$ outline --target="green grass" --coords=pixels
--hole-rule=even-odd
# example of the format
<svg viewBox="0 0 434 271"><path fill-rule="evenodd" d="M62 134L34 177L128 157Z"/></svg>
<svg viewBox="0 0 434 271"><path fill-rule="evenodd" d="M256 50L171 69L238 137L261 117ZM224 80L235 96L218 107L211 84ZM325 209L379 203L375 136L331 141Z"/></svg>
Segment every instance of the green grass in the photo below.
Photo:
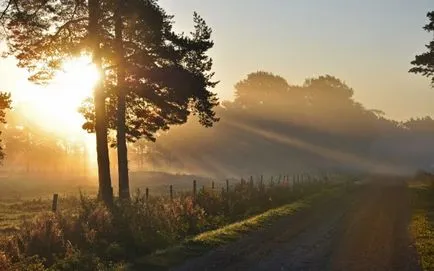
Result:
<svg viewBox="0 0 434 271"><path fill-rule="evenodd" d="M21 203L10 204L0 203L0 235L16 232L19 228L23 221L31 219L44 210L43 208L37 208L40 206L33 206L27 210L23 208Z"/></svg>
<svg viewBox="0 0 434 271"><path fill-rule="evenodd" d="M290 216L301 211L312 207L317 204L337 197L341 197L345 190L343 187L334 187L297 201L277 208L271 209L263 213L236 223L231 224L216 230L202 233L192 238L188 239L176 246L164 250L158 251L146 257L139 259L136 263L139 268L149 270L166 270L183 262L189 258L200 256L214 248L236 241L246 234L265 227L280 218Z"/></svg>
<svg viewBox="0 0 434 271"><path fill-rule="evenodd" d="M51 210L51 199L33 199L31 200L14 200L16 201L8 200L0 201L0 235L9 234L13 233L19 230L20 227L24 221L33 220L38 214L46 212ZM65 209L69 210L78 204L78 199L75 197L67 197L65 196L60 199L58 204L59 208L65 210Z"/></svg>
<svg viewBox="0 0 434 271"><path fill-rule="evenodd" d="M419 184L415 185L413 183L410 187L412 198L412 203L413 213L410 228L411 233L414 240L416 249L418 254L422 270L434 270L434 188L430 185Z"/></svg>

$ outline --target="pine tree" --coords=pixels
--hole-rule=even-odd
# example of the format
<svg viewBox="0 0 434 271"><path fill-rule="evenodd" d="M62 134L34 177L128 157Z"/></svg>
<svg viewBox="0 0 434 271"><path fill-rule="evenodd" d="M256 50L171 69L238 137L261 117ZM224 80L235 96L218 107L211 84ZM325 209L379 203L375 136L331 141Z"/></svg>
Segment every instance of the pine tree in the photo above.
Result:
<svg viewBox="0 0 434 271"><path fill-rule="evenodd" d="M434 38L431 42L425 46L429 51L416 56L415 59L411 63L414 67L410 69L411 73L421 74L426 77L431 78L431 84L434 88ZM428 20L429 18L429 23L425 25L423 29L434 34L434 11L432 11L427 14Z"/></svg>
<svg viewBox="0 0 434 271"><path fill-rule="evenodd" d="M212 81L212 61L207 55L208 50L214 46L211 40L211 30L200 16L194 14L195 31L188 36L176 34L172 30L172 16L167 15L155 1L144 1L130 0L117 2L115 14L115 39L112 51L113 66L106 84L106 89L111 93L109 109L110 128L117 130L116 145L118 149L119 195L125 198L129 198L128 164L126 140L134 142L141 138L155 141L157 131L164 131L169 129L171 125L178 125L186 122L190 114L198 115L200 123L208 127L218 120L213 109L218 103L216 95L209 90L216 86L217 82ZM94 131L94 109L91 103L87 103L81 110L88 121L85 126L89 131Z"/></svg>
<svg viewBox="0 0 434 271"><path fill-rule="evenodd" d="M117 131L116 144L118 148L119 195L124 198L129 198L128 162L126 141L135 141L141 138L155 140L157 131L168 130L171 125L177 125L185 123L191 114L197 115L201 124L208 127L218 120L213 109L218 103L216 95L210 91L217 83L212 80L212 60L207 55L208 50L212 48L211 30L200 16L194 14L195 30L189 36L175 33L172 29L173 25L172 16L168 15L154 0L112 0L108 1L94 0L67 0L63 1L49 0L28 1L14 0L2 19L7 22L6 34L11 54L17 57L20 66L28 68L33 73L30 79L38 83L48 83L64 59L77 56L85 52L92 55L94 64L98 67L102 78L95 90L94 98L82 111L87 120L83 128L96 133L101 197L110 204L112 195L107 144L106 107L107 102L108 126Z"/></svg>
<svg viewBox="0 0 434 271"><path fill-rule="evenodd" d="M16 57L19 67L27 68L31 73L30 80L39 84L48 84L65 59L77 57L83 54L92 55L93 61L100 71L102 78L104 78L104 50L102 46L104 42L104 27L110 23L110 13L107 8L107 1L93 0L65 0L61 1L53 0L15 0L7 2L1 17L5 30L4 34L9 48L9 54ZM94 91L95 119L99 181L99 195L106 204L112 204L112 194L107 141L107 121L105 111L105 102L106 96L103 85L104 81L102 79Z"/></svg>

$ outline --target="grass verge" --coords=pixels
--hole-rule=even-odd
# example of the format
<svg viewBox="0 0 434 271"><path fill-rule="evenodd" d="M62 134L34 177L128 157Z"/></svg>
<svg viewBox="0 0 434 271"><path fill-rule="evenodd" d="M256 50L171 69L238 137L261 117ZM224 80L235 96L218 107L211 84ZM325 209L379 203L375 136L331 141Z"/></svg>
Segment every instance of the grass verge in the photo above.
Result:
<svg viewBox="0 0 434 271"><path fill-rule="evenodd" d="M434 187L427 185L422 185L410 185L410 188L412 196L412 205L413 211L412 220L410 225L410 229L419 258L420 264L423 270L434 270Z"/></svg>
<svg viewBox="0 0 434 271"><path fill-rule="evenodd" d="M158 251L150 255L137 260L136 264L138 268L149 270L165 270L178 265L190 258L200 256L213 249L230 243L236 241L246 234L265 227L280 218L290 216L312 207L317 204L339 197L346 191L344 187L335 187L326 189L321 192L297 201L277 208L271 209L263 213L244 220L239 222L234 223L213 231L205 232L187 240L176 246L171 247L167 249Z"/></svg>

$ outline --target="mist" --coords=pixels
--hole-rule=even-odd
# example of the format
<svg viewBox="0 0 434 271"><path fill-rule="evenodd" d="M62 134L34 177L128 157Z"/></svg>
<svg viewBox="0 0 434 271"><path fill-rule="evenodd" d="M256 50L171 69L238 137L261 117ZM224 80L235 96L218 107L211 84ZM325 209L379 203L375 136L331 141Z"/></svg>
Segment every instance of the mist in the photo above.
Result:
<svg viewBox="0 0 434 271"><path fill-rule="evenodd" d="M401 122L390 119L379 109L367 109L353 98L355 91L342 80L329 75L306 79L304 85L291 85L282 77L266 72L253 72L235 85L235 99L231 101L223 101L216 111L220 121L211 129L201 127L193 117L186 125L172 128L169 132L162 132L155 143L141 141L131 146L131 165L135 171L164 171L200 174L216 178L282 173L315 172L330 170L409 174L418 169L430 170L434 151L433 145L434 122L430 117L411 119Z"/></svg>

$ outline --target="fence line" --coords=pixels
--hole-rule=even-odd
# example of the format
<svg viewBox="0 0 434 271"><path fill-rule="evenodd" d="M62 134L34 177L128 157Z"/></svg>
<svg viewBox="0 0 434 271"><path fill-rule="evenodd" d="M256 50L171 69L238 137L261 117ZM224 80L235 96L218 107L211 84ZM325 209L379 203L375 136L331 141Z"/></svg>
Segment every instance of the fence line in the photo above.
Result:
<svg viewBox="0 0 434 271"><path fill-rule="evenodd" d="M250 175L248 184L243 177L238 181L231 181L227 179L223 182L217 182L214 180L210 180L210 186L208 187L203 183L200 192L204 193L209 191L213 193L228 193L238 186L242 189L248 188L247 191L255 189L260 192L265 192L276 187L288 188L292 191L304 191L304 185L315 183L314 184L320 183L325 184L330 183L330 173L320 176L316 174L313 176L307 173L293 174L295 175L283 174L276 175L279 177L270 176L268 184L264 181L264 176L260 175L256 182L254 177ZM198 192L197 188L198 182L197 180L193 180L191 194L194 200L197 198ZM167 195L172 201L175 193L175 185L169 185L169 194ZM150 188L146 186L146 192L145 196L147 200L150 198ZM187 189L181 189L178 191L185 194L189 194ZM163 194L159 193L158 196L166 196ZM220 185L222 189L217 189Z"/></svg>

